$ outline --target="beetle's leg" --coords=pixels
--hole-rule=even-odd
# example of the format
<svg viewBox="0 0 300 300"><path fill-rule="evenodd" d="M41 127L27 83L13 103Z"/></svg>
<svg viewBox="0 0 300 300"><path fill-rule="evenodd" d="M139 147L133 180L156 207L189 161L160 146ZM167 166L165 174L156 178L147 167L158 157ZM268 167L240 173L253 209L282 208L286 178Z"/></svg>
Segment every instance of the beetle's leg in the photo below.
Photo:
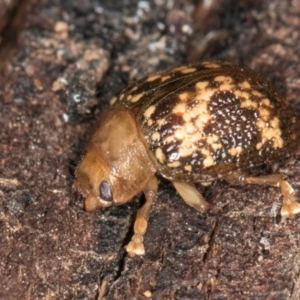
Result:
<svg viewBox="0 0 300 300"><path fill-rule="evenodd" d="M186 203L202 213L207 211L208 210L210 206L196 188L194 184L192 183L173 181L172 182L175 188L180 195Z"/></svg>
<svg viewBox="0 0 300 300"><path fill-rule="evenodd" d="M287 181L285 176L281 174L275 174L262 176L254 177L241 173L233 173L225 177L225 180L229 182L229 183L243 185L247 184L268 185L273 186L280 187L281 191L283 195L283 205L281 209L281 215L284 216L291 217L295 214L300 213L300 204L295 200L297 199L293 196L294 190Z"/></svg>
<svg viewBox="0 0 300 300"><path fill-rule="evenodd" d="M147 227L147 222L151 209L152 204L157 195L158 183L157 179L154 175L146 186L143 191L145 195L146 201L142 207L138 210L136 218L134 225L134 234L130 242L126 247L126 250L130 256L139 255L145 255L145 250L143 242L143 235L145 234Z"/></svg>

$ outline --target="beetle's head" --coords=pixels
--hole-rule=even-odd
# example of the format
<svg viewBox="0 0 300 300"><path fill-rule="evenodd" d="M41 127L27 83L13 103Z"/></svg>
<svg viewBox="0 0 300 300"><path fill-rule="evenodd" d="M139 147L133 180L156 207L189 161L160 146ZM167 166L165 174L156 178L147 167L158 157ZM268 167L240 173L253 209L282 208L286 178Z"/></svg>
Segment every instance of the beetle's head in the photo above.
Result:
<svg viewBox="0 0 300 300"><path fill-rule="evenodd" d="M76 190L82 194L85 198L85 209L89 211L99 208L104 207L108 207L112 205L114 201L113 194L113 185L116 179L111 176L109 168L103 162L99 161L99 155L95 156L92 151L87 151L87 152L79 166L76 172L76 180L75 184Z"/></svg>
<svg viewBox="0 0 300 300"><path fill-rule="evenodd" d="M76 178L75 187L85 198L85 209L89 211L103 207L108 207L114 204L121 204L127 202L137 194L142 191L145 185L154 174L155 170L152 160L150 159L144 144L139 135L135 120L129 112L121 110L109 110L102 113L101 121L90 141L87 146L85 155L76 171Z"/></svg>

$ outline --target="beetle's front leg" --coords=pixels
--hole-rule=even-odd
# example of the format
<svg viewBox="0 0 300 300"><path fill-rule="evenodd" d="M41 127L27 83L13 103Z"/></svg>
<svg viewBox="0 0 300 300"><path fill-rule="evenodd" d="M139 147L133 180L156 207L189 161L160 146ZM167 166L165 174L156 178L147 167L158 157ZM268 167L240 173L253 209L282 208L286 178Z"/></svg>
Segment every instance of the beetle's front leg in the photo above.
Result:
<svg viewBox="0 0 300 300"><path fill-rule="evenodd" d="M154 175L143 190L146 200L145 204L139 209L137 213L136 218L134 225L134 234L129 244L125 247L127 252L130 256L139 255L145 255L145 250L143 242L143 235L145 234L147 227L147 223L151 209L152 204L157 195L158 183L157 179Z"/></svg>

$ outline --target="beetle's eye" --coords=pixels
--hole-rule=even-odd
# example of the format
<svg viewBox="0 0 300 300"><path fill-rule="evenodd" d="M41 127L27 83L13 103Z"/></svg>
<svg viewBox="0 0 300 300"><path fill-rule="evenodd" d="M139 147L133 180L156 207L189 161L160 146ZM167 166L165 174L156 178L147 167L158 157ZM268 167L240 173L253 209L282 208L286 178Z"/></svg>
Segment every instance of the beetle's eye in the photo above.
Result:
<svg viewBox="0 0 300 300"><path fill-rule="evenodd" d="M108 182L106 181L102 181L99 188L99 192L101 200L102 200L106 202L112 202L113 200L113 198L111 188Z"/></svg>

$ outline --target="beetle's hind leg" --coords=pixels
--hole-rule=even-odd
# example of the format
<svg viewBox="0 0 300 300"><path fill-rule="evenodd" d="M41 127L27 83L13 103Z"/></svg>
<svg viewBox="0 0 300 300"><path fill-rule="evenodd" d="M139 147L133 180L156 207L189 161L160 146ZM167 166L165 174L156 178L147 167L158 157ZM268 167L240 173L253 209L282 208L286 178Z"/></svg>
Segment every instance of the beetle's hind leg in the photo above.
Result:
<svg viewBox="0 0 300 300"><path fill-rule="evenodd" d="M139 255L145 255L145 250L143 242L143 235L145 234L147 227L147 223L151 209L152 204L155 199L157 194L158 184L157 177L153 176L146 186L143 191L145 195L146 201L143 206L139 209L137 213L136 218L134 225L134 234L129 244L125 247L127 252L130 256Z"/></svg>
<svg viewBox="0 0 300 300"><path fill-rule="evenodd" d="M293 196L294 190L287 181L285 176L281 174L274 174L255 177L250 176L243 173L237 172L224 177L225 180L232 184L244 185L247 184L268 185L278 187L280 188L283 196L283 204L281 210L281 216L291 217L295 214L300 213L300 204L295 200L297 199Z"/></svg>

